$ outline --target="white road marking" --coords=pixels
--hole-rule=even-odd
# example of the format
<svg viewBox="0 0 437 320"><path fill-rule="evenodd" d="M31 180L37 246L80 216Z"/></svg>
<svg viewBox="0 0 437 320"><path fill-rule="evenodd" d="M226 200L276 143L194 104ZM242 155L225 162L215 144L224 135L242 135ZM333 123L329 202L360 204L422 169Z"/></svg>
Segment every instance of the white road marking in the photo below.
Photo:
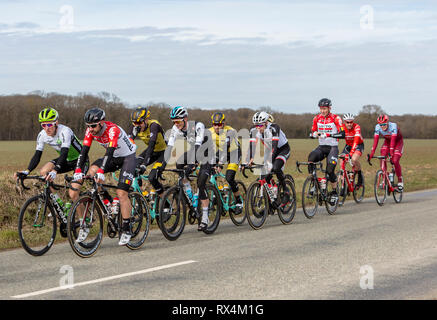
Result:
<svg viewBox="0 0 437 320"><path fill-rule="evenodd" d="M10 298L25 298L44 294L58 291L62 290L71 289L76 287L88 285L122 278L152 272L170 268L192 263L197 262L193 260L190 260L177 263L160 266L133 272L112 276L94 280L77 283L73 285L69 286L62 286L44 290L13 296Z"/></svg>

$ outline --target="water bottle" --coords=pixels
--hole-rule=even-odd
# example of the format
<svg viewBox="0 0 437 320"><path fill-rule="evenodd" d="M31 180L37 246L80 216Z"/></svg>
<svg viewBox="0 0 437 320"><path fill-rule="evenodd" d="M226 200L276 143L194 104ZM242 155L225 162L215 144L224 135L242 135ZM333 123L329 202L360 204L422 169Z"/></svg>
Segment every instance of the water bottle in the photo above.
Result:
<svg viewBox="0 0 437 320"><path fill-rule="evenodd" d="M105 198L104 200L103 198L103 202L109 214L111 214L112 210L112 208L111 204L109 200Z"/></svg>
<svg viewBox="0 0 437 320"><path fill-rule="evenodd" d="M194 193L193 200L193 207L196 208L197 208L198 204L198 193L197 191L195 195Z"/></svg>
<svg viewBox="0 0 437 320"><path fill-rule="evenodd" d="M326 189L326 178L324 177L322 178L318 178L320 185L321 189Z"/></svg>
<svg viewBox="0 0 437 320"><path fill-rule="evenodd" d="M390 172L389 175L389 179L391 184L395 183L394 182L394 177L392 172Z"/></svg>
<svg viewBox="0 0 437 320"><path fill-rule="evenodd" d="M142 195L146 198L150 197L149 196L149 192L146 190L145 189L142 193Z"/></svg>
<svg viewBox="0 0 437 320"><path fill-rule="evenodd" d="M67 202L66 204L65 202L64 210L63 210L66 216L68 215L70 209L72 204L71 202Z"/></svg>
<svg viewBox="0 0 437 320"><path fill-rule="evenodd" d="M112 214L113 216L114 214L114 216L118 214L119 213L120 203L119 199L120 198L116 197L113 199L112 206L112 210L111 208Z"/></svg>

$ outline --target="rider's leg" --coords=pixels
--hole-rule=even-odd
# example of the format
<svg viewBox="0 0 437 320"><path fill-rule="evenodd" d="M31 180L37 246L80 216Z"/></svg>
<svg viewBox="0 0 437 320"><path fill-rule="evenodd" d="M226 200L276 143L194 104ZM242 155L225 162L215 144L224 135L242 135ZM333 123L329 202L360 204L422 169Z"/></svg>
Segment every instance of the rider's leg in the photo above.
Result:
<svg viewBox="0 0 437 320"><path fill-rule="evenodd" d="M199 232L200 231L204 230L207 226L209 222L208 218L209 210L209 199L206 190L206 184L210 177L211 167L209 163L200 165L199 175L197 181L198 190L199 194L199 198L202 210L202 218L198 228Z"/></svg>
<svg viewBox="0 0 437 320"><path fill-rule="evenodd" d="M403 143L401 142L396 145L394 152L393 161L396 175L398 178L398 184L399 186L399 182L403 188L403 182L402 171L400 163L400 158L402 157L403 151Z"/></svg>

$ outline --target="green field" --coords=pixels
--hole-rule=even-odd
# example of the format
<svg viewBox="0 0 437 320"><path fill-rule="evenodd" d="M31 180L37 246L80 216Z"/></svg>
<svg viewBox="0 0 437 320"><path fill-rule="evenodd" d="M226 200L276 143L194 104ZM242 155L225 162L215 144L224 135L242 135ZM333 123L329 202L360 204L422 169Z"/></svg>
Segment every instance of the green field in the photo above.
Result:
<svg viewBox="0 0 437 320"><path fill-rule="evenodd" d="M35 141L0 141L0 249L19 247L18 233L16 229L19 209L27 197L35 193L34 189L21 196L14 189L15 182L12 176L15 171L26 169L30 159L34 153ZM410 191L433 188L437 188L437 140L404 140L404 155L401 159L405 187L405 191ZM302 174L297 171L295 166L296 160L306 161L309 153L317 146L317 141L306 139L291 139L290 144L292 152L284 172L291 174L295 178L298 197L299 202L302 185L307 173ZM374 160L372 168L363 160L361 161L366 182L366 197L373 197L373 181L375 173L379 166L379 161ZM93 161L104 154L104 149L95 143L92 147L90 153L90 159ZM57 153L51 148L46 148L39 167L49 160L57 157ZM243 180L248 185L256 177L249 177L246 181L240 174L236 177ZM369 152L372 141L367 138L365 154ZM138 147L140 152L145 148L140 141ZM62 182L62 175L57 178L57 182ZM344 146L344 143L340 143L340 152ZM173 178L168 181L175 181Z"/></svg>

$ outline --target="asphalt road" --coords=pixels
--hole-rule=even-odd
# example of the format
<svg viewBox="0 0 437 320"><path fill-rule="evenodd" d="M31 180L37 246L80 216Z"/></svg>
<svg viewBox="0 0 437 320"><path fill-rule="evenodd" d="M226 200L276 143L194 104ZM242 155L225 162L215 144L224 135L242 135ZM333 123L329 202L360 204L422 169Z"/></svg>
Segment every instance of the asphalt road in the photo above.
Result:
<svg viewBox="0 0 437 320"><path fill-rule="evenodd" d="M276 216L269 216L263 229L254 231L247 223L240 227L235 227L229 219L223 220L215 234L209 236L197 231L194 226L188 226L178 241L168 242L158 230L152 232L143 247L136 252L117 245L117 240L105 238L99 250L92 258L82 259L74 254L67 243L54 245L48 253L41 257L29 256L22 248L0 252L0 299L88 299L314 299L437 299L437 189L404 194L402 204L395 204L391 197L384 206L379 208L374 199L366 199L361 205L350 201L339 208L336 215L330 217L324 208L319 208L318 214L311 220L306 219L301 210L297 211L295 219L291 225L283 225ZM62 285L75 283L75 287L67 288Z"/></svg>

